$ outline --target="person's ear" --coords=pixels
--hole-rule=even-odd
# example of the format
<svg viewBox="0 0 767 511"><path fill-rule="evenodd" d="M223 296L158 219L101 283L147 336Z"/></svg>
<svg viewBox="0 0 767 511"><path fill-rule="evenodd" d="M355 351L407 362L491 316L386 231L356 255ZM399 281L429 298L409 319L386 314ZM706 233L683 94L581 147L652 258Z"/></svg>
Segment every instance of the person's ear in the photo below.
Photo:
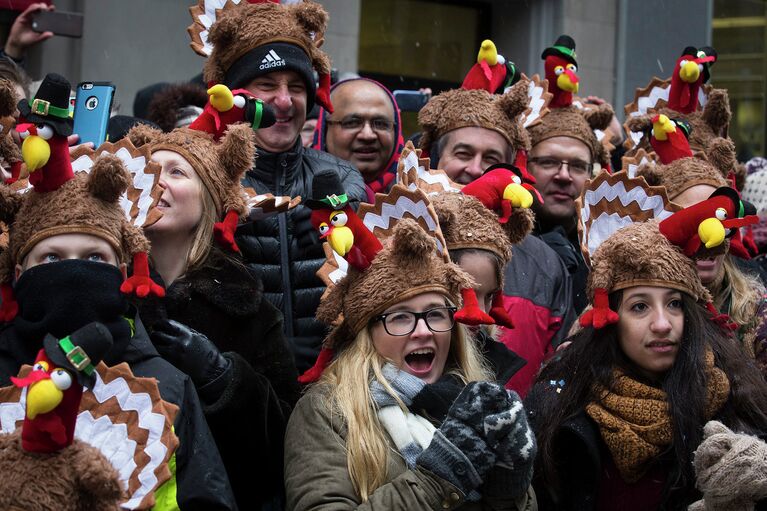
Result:
<svg viewBox="0 0 767 511"><path fill-rule="evenodd" d="M15 267L15 280L18 280L23 270L22 266L20 264L16 264Z"/></svg>
<svg viewBox="0 0 767 511"><path fill-rule="evenodd" d="M127 264L125 263L120 263L118 266L119 269L123 277L123 280L127 280Z"/></svg>

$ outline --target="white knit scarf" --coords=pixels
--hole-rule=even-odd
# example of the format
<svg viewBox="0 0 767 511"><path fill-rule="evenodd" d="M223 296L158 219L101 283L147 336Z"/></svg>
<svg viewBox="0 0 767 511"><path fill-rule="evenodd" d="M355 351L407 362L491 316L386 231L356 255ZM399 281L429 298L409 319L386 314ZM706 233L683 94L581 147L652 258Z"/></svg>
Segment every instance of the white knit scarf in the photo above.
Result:
<svg viewBox="0 0 767 511"><path fill-rule="evenodd" d="M405 460L409 468L414 468L419 454L430 444L436 428L425 418L401 409L394 397L374 378L371 382L370 387L371 393L378 409L377 415L384 428ZM413 398L426 386L424 381L387 363L383 366L382 371L384 377L404 404L409 407L412 403Z"/></svg>

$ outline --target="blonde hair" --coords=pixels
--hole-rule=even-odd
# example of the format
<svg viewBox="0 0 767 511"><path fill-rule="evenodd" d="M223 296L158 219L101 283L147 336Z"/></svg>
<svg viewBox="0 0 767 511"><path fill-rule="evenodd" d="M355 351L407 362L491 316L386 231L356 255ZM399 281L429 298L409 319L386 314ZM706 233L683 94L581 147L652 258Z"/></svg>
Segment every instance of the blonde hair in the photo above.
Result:
<svg viewBox="0 0 767 511"><path fill-rule="evenodd" d="M378 419L375 403L368 387L374 376L398 402L402 408L407 409L382 375L382 367L387 360L376 352L369 329L363 328L349 346L341 352L325 371L318 384L328 384L332 390L328 396L328 407L340 416L347 427L346 445L348 472L353 486L363 503L379 487L387 481L387 452L390 448L386 434ZM489 380L493 378L477 348L463 325L457 324L453 329L445 374L454 374L464 382Z"/></svg>
<svg viewBox="0 0 767 511"><path fill-rule="evenodd" d="M193 234L193 240L187 256L187 264L184 273L194 270L203 265L210 253L213 243L213 236L214 224L221 214L216 208L215 203L211 194L200 179L199 181L202 204L202 211L201 218Z"/></svg>
<svg viewBox="0 0 767 511"><path fill-rule="evenodd" d="M737 267L731 256L728 252L723 259L723 270L724 276L718 289L711 289L717 310L728 314L741 328L741 332L750 330L758 320L756 313L765 291L764 286L758 278L745 273ZM722 310L728 298L730 301L729 310ZM753 354L753 346L744 346L749 353Z"/></svg>

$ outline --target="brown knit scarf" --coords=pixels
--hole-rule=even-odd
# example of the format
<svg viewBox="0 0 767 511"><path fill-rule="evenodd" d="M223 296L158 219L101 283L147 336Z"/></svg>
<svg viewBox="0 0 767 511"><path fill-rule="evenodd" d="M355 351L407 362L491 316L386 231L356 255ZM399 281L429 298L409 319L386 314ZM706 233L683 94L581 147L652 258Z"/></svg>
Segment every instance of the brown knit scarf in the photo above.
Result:
<svg viewBox="0 0 767 511"><path fill-rule="evenodd" d="M595 386L595 395L600 396L599 400L589 403L586 407L586 412L598 425L602 439L609 449L617 468L625 481L631 483L640 479L648 467L648 462L655 458L672 442L673 434L666 393L662 390L637 382L616 369L614 384L610 391L601 385ZM711 419L721 408L729 396L730 385L726 375L722 370L714 366L714 355L710 351L706 354L707 398L705 413L707 420Z"/></svg>

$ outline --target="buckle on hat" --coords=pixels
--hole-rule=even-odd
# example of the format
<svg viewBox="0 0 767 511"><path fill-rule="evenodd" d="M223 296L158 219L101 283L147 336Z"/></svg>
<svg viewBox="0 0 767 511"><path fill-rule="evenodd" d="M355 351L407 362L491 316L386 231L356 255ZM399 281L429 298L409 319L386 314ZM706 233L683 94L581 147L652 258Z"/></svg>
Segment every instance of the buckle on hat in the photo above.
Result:
<svg viewBox="0 0 767 511"><path fill-rule="evenodd" d="M333 194L326 196L326 197L332 207L335 208L343 203L346 198L345 194L341 197L339 197L335 194Z"/></svg>
<svg viewBox="0 0 767 511"><path fill-rule="evenodd" d="M32 106L32 112L39 115L46 116L48 115L50 104L50 102L42 99L34 99Z"/></svg>
<svg viewBox="0 0 767 511"><path fill-rule="evenodd" d="M91 366L91 361L87 354L84 351L81 346L75 346L74 348L66 353L66 357L69 362L79 371L84 371L90 364Z"/></svg>

